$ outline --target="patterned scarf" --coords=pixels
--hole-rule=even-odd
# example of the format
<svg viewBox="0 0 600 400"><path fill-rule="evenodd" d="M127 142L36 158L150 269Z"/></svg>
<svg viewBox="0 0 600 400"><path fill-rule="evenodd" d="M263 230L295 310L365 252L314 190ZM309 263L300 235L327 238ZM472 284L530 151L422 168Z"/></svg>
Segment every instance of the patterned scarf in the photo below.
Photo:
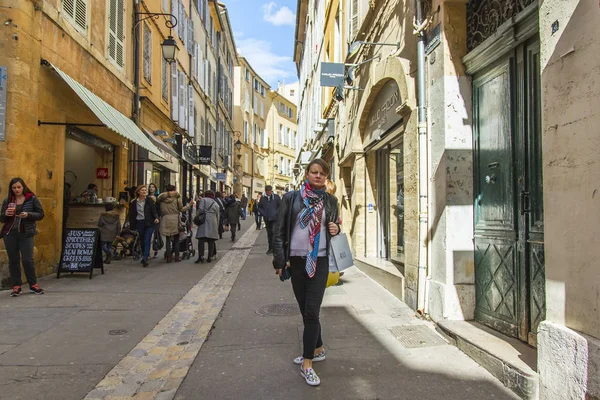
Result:
<svg viewBox="0 0 600 400"><path fill-rule="evenodd" d="M309 227L309 242L310 250L307 255L306 266L305 268L308 275L311 278L315 275L319 246L322 219L324 204L325 189L318 190L312 189L307 180L302 186L300 190L305 208L300 212L300 225L302 229Z"/></svg>

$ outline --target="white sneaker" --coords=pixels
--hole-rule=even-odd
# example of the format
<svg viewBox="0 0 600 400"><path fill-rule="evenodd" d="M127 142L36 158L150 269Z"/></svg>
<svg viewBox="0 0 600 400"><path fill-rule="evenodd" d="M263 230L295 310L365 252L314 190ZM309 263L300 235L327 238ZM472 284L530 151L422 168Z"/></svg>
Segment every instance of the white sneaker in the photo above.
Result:
<svg viewBox="0 0 600 400"><path fill-rule="evenodd" d="M302 377L304 377L307 384L311 386L318 386L320 383L320 379L316 373L313 368L308 368L305 370L301 368L301 373Z"/></svg>
<svg viewBox="0 0 600 400"><path fill-rule="evenodd" d="M325 360L325 351L323 350L322 349L321 353L314 355L313 362L317 362ZM302 365L302 364L304 360L303 356L298 356L300 357L297 357L293 360L294 364L298 365Z"/></svg>

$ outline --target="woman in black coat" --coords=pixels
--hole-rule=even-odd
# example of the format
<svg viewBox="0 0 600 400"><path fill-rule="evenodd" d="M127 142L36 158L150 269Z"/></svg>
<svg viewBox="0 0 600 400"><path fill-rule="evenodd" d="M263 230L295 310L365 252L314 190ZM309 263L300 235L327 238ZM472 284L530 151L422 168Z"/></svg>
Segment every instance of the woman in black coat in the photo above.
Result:
<svg viewBox="0 0 600 400"><path fill-rule="evenodd" d="M146 185L139 185L135 192L136 198L131 203L129 207L129 218L130 228L136 230L139 234L142 246L142 263L145 268L149 265L147 261L149 256L152 236L159 221L159 217L154 200L148 196L148 190Z"/></svg>
<svg viewBox="0 0 600 400"><path fill-rule="evenodd" d="M316 386L320 384L320 379L312 367L312 362L325 360L319 315L329 272L329 263L328 259L331 237L339 234L338 202L334 196L326 192L326 183L330 172L328 163L320 159L315 159L306 168L306 179L300 190L289 192L283 196L273 237L274 257L273 265L281 278L289 264L294 293L303 317L304 326L303 341L303 355L294 359L294 363L301 366L301 374L309 385Z"/></svg>
<svg viewBox="0 0 600 400"><path fill-rule="evenodd" d="M14 297L19 296L22 292L22 285L20 263L22 262L25 273L31 292L37 294L43 294L44 292L37 283L34 262L34 237L37 233L36 221L44 219L44 211L40 201L28 187L21 178L13 178L9 184L9 193L7 198L3 201L0 212L0 222L4 223L0 235L3 239L9 260L9 269L13 286L13 290L9 296Z"/></svg>

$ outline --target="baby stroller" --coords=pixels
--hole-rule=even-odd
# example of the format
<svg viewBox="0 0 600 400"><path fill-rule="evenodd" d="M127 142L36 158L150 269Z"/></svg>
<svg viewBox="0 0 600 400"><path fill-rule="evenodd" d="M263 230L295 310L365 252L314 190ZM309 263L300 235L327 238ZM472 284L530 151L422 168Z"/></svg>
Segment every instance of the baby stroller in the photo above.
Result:
<svg viewBox="0 0 600 400"><path fill-rule="evenodd" d="M180 213L180 230L178 238L179 242L179 247L181 255L181 260L189 259L192 257L194 257L196 252L193 246L193 234L191 220L187 214L188 213ZM165 251L165 259L168 257ZM172 243L171 248L174 247Z"/></svg>
<svg viewBox="0 0 600 400"><path fill-rule="evenodd" d="M135 261L139 260L141 256L141 244L139 238L139 234L137 231L129 229L129 223L125 223L123 228L120 233L112 243L113 259L116 260L122 259L128 256L132 256Z"/></svg>

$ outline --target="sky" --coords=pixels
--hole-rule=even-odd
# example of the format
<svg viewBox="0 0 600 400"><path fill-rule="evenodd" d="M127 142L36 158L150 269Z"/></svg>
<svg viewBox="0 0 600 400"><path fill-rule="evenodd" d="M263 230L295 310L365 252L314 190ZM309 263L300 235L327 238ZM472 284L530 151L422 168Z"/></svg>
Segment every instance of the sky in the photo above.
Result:
<svg viewBox="0 0 600 400"><path fill-rule="evenodd" d="M293 49L295 29L297 0L220 0L227 6L234 36L235 43L239 53L247 59L252 67L273 89L277 89L278 82L291 83L298 81L295 64L293 62Z"/></svg>

